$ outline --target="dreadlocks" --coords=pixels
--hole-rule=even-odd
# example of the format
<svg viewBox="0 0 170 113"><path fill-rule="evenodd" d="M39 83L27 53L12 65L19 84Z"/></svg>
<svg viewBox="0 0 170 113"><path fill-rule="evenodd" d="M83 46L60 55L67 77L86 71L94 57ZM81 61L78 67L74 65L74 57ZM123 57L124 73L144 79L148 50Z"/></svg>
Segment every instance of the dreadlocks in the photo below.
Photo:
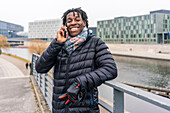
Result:
<svg viewBox="0 0 170 113"><path fill-rule="evenodd" d="M86 22L86 26L88 29L88 18L86 12L85 12L80 8L74 8L76 9L73 8L68 10L63 14L62 18L63 20L63 25L67 24L66 23L66 16L71 12L73 12L74 17L75 15L75 13L76 11L79 17L79 13L81 16L83 21L84 20Z"/></svg>

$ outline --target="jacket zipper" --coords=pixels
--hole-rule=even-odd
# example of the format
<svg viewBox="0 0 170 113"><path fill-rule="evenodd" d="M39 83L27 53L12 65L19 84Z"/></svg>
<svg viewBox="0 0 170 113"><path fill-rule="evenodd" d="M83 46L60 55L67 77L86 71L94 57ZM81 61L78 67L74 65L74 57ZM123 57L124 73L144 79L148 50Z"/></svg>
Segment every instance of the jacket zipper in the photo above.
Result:
<svg viewBox="0 0 170 113"><path fill-rule="evenodd" d="M91 107L93 107L93 90L90 91L91 99Z"/></svg>
<svg viewBox="0 0 170 113"><path fill-rule="evenodd" d="M69 86L68 83L68 75L70 63L70 55L69 53L67 65L66 78L66 88L67 90ZM69 113L68 107L70 106L66 105L65 107L66 109L66 113Z"/></svg>

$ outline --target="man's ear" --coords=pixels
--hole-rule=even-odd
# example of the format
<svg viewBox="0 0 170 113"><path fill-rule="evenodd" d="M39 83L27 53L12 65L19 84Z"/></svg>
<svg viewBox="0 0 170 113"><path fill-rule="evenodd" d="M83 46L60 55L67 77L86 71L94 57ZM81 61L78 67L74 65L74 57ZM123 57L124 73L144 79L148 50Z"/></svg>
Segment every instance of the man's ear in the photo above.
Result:
<svg viewBox="0 0 170 113"><path fill-rule="evenodd" d="M83 21L83 26L86 26L86 21Z"/></svg>

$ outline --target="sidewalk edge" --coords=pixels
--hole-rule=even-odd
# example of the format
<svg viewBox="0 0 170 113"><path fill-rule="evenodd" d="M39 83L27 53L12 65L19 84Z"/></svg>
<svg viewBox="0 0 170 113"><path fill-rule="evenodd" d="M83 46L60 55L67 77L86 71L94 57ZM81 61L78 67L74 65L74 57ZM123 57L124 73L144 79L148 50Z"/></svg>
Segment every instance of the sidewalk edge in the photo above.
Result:
<svg viewBox="0 0 170 113"><path fill-rule="evenodd" d="M40 109L42 113L51 113L51 112L46 102L45 101L45 100L42 93L41 92L39 88L33 75L30 75L30 78L32 83L36 98L37 98L38 104Z"/></svg>

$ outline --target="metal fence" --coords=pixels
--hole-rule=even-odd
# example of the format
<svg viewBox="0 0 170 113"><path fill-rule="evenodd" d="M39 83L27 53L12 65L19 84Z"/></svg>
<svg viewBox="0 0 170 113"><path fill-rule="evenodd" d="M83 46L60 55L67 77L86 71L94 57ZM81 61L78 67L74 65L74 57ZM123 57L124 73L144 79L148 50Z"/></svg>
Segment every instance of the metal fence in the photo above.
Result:
<svg viewBox="0 0 170 113"><path fill-rule="evenodd" d="M100 99L99 100L99 105L100 105L109 112L112 113L124 113L124 93L125 93L138 98L147 102L153 104L169 111L170 111L170 99L163 97L147 92L140 89L134 88L133 87L117 82L113 81L111 82L105 82L104 84L112 88L113 88L113 107L111 106L107 103ZM53 69L47 73L41 74L36 72L35 68L35 64L39 56L35 54L33 54L32 59L32 65L31 74L34 75L35 78L40 88L42 93L43 93L45 100L49 106L52 111L52 102L53 84Z"/></svg>

